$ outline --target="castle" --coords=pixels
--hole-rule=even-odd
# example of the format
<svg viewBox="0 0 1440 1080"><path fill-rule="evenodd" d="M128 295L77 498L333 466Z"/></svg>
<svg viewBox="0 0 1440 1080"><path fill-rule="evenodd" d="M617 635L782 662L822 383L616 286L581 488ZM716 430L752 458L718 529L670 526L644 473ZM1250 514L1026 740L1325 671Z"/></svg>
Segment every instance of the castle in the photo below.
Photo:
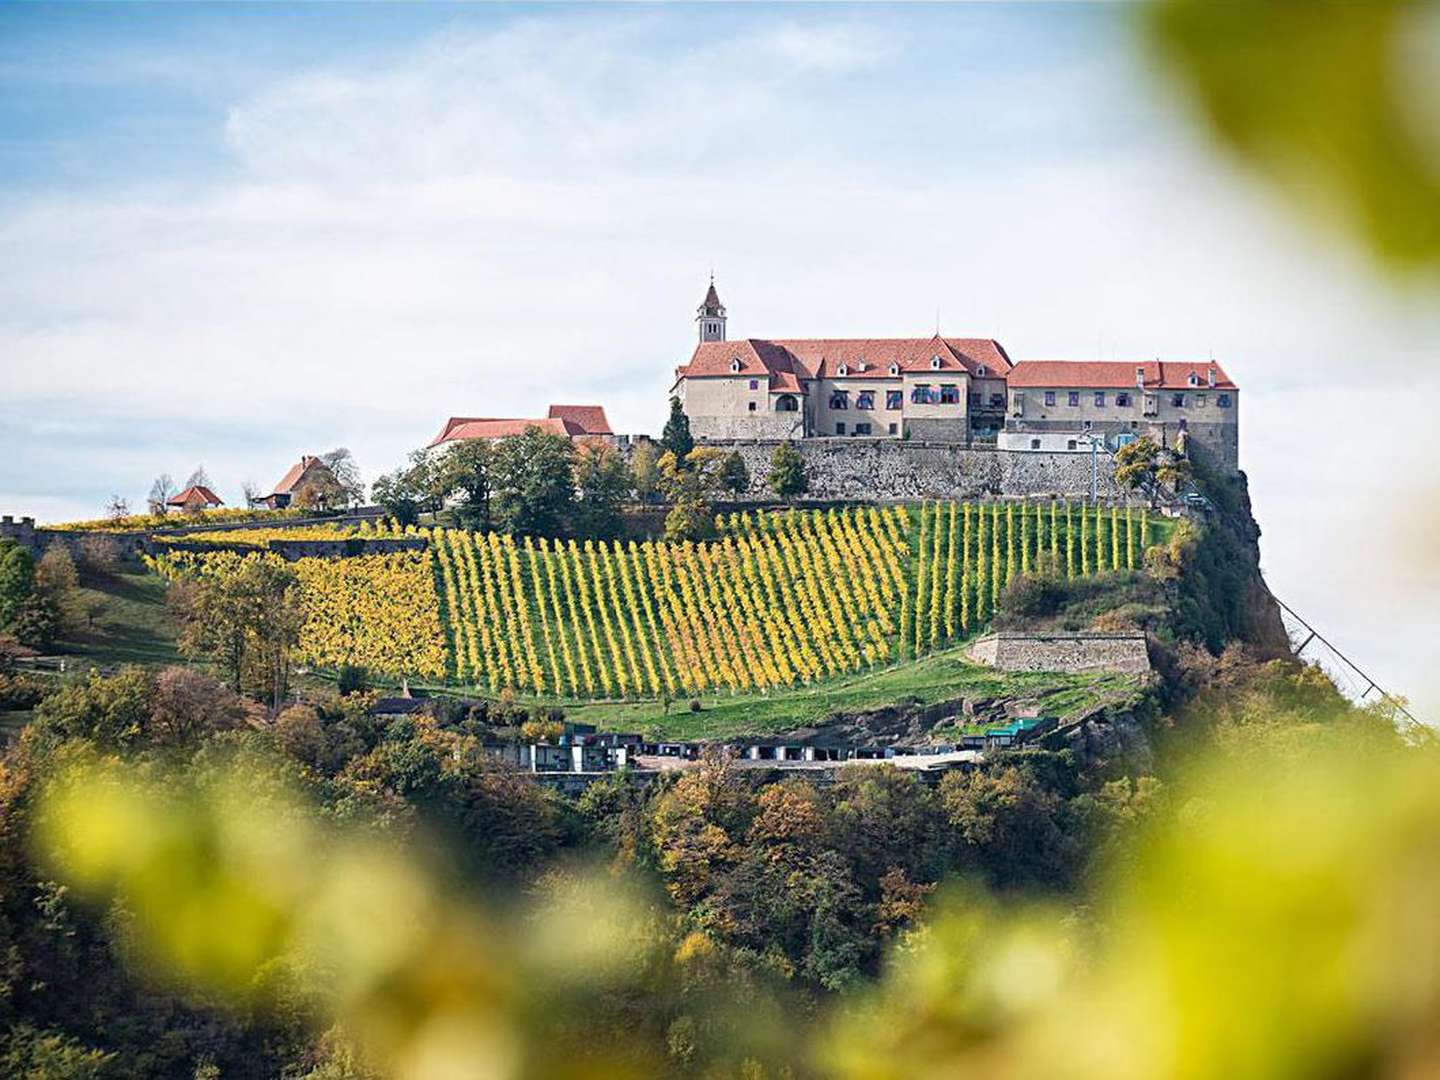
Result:
<svg viewBox="0 0 1440 1080"><path fill-rule="evenodd" d="M838 438L918 440L1018 452L1090 453L1095 445L1110 451L1144 434L1166 447L1182 447L1228 470L1238 468L1238 387L1216 362L1013 361L996 339L947 337L876 339L726 339L727 314L712 280L696 316L699 340L689 362L677 368L674 387L697 439L710 442Z"/></svg>

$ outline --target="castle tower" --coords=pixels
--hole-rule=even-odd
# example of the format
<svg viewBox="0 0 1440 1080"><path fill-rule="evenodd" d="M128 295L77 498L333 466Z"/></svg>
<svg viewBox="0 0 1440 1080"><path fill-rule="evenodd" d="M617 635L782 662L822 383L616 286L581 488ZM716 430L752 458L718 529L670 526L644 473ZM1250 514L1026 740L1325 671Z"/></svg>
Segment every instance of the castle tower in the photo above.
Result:
<svg viewBox="0 0 1440 1080"><path fill-rule="evenodd" d="M696 320L699 328L699 342L722 341L726 340L726 311L718 296L712 275L704 300L697 310Z"/></svg>

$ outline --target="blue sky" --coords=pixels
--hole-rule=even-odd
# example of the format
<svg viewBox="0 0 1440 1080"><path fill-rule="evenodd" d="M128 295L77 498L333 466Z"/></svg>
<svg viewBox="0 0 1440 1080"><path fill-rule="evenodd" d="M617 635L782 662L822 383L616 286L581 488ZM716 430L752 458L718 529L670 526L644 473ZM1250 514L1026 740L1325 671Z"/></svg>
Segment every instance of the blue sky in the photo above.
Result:
<svg viewBox="0 0 1440 1080"><path fill-rule="evenodd" d="M299 454L349 445L369 478L393 466L453 414L533 415L553 400L603 400L620 430L658 428L672 368L689 354L693 310L713 264L735 335L907 335L931 330L999 338L1017 359L1219 357L1242 385L1242 451L1263 528L1266 569L1275 588L1396 685L1440 706L1425 646L1440 629L1433 571L1412 557L1427 538L1377 524L1440 450L1423 402L1438 392L1433 304L1390 291L1330 237L1312 231L1215 153L1132 39L1128 5L544 7L272 4L254 5L0 5L0 419L0 509L52 519L94 515L112 491L140 502L157 472L181 477L202 461L230 502L245 480L272 483Z"/></svg>

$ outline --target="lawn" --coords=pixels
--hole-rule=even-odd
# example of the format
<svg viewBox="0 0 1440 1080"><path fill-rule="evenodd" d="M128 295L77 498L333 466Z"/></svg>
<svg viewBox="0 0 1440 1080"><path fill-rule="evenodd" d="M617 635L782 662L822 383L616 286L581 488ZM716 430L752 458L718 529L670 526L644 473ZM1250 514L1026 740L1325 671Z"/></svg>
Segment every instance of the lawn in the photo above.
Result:
<svg viewBox="0 0 1440 1080"><path fill-rule="evenodd" d="M93 620L84 632L73 635L56 646L56 652L81 657L105 668L129 664L163 665L181 662L175 643L175 632L166 615L164 579L135 564L125 564L119 573L88 578L80 591L83 604L95 603Z"/></svg>
<svg viewBox="0 0 1440 1080"><path fill-rule="evenodd" d="M1004 673L966 661L962 647L956 647L910 663L769 693L702 695L700 712L691 711L689 697L673 701L667 711L662 701L584 702L519 697L521 704L550 704L562 709L569 720L594 724L602 730L638 731L653 737L681 739L716 739L746 736L762 736L818 724L834 714L859 712L902 703L933 704L967 698L1036 699L1046 714L1069 715L1107 701L1129 699L1140 687L1134 677L1110 674Z"/></svg>

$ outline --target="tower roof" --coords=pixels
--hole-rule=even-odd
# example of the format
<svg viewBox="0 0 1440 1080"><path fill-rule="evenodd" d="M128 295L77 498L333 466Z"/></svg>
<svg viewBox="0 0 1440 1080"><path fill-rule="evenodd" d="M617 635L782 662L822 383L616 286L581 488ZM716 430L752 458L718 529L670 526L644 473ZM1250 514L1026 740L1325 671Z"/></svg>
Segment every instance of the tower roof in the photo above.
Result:
<svg viewBox="0 0 1440 1080"><path fill-rule="evenodd" d="M726 313L719 297L712 277L703 302L697 310L698 314L702 316L722 316Z"/></svg>

